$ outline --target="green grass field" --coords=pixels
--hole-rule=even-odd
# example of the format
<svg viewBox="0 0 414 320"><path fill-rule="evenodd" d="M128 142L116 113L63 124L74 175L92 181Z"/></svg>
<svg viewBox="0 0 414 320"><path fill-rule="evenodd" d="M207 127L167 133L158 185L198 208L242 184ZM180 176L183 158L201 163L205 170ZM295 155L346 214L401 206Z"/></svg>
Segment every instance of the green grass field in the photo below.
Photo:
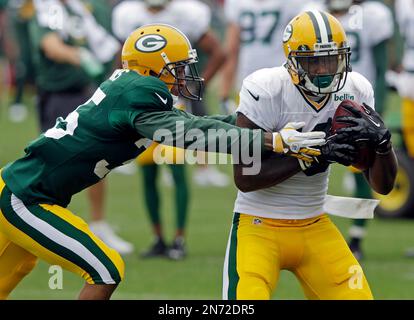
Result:
<svg viewBox="0 0 414 320"><path fill-rule="evenodd" d="M114 295L114 299L221 299L222 266L232 214L233 202L237 192L234 186L220 189L214 188L200 188L191 186L191 201L187 240L189 255L186 260L178 262L169 261L165 259L140 260L136 254L125 257L126 269L126 278ZM414 299L414 261L403 256L404 250L409 246L414 246L414 220L387 220L375 219L368 225L368 233L364 246L366 258L363 262L363 266L375 297L379 299ZM108 219L119 231L122 236L135 244L137 253L147 247L152 241L149 222L144 209L139 170L135 176L128 176L112 173L108 179L108 194L107 205ZM74 299L83 285L83 279L64 271L63 290L51 290L48 285L50 276L47 263L39 262L34 271L25 278L12 294L11 299ZM1 166L21 155L26 143L37 136L37 129L34 108L30 108L30 118L21 124L13 124L8 121L7 111L4 106L0 111L0 162ZM298 282L290 273L283 271L274 298L279 299L303 299L304 297ZM173 234L174 222L172 188L160 186L162 190L163 215L169 240ZM330 181L330 194L343 195L342 180L345 170L335 166ZM70 206L72 211L88 220L88 207L84 193L75 196ZM351 221L346 219L333 218L345 235ZM219 167L231 176L231 165ZM192 168L188 167L189 174Z"/></svg>

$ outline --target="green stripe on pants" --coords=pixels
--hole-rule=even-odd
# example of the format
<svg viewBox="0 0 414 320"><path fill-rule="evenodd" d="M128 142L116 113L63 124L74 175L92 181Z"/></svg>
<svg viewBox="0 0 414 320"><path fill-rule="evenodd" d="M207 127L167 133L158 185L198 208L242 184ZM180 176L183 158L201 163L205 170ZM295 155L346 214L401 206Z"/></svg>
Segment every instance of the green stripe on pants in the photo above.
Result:
<svg viewBox="0 0 414 320"><path fill-rule="evenodd" d="M237 235L240 217L240 213L234 213L232 229L230 244L229 254L228 269L229 282L228 293L228 300L237 300L237 287L239 280L239 276L237 272Z"/></svg>
<svg viewBox="0 0 414 320"><path fill-rule="evenodd" d="M70 237L76 240L86 247L105 267L111 275L114 281L118 283L122 280L118 270L112 261L101 249L94 241L89 235L78 229L63 219L49 211L44 209L40 206L31 206L27 209L36 216L40 219L51 225L61 232Z"/></svg>
<svg viewBox="0 0 414 320"><path fill-rule="evenodd" d="M116 273L110 270L112 262L106 267L108 258L99 257L100 253L93 249L97 246L89 236L57 216L39 206L22 207L22 212L17 212L13 209L12 202L12 197L14 197L8 188L4 188L1 197L1 206L4 217L14 226L45 248L76 265L89 274L95 283L100 284L105 283L95 265L90 263L80 255L75 248L68 248L62 244L62 238L56 239L49 234L47 235L43 233L36 227L32 226L28 220L37 221L38 225L40 223L49 230L54 230L57 237L61 236L74 243L82 245L84 250L87 249L89 257L95 255L94 259L99 261L99 262L107 268L107 272L111 275L113 280L118 281L114 275L120 275L115 267Z"/></svg>

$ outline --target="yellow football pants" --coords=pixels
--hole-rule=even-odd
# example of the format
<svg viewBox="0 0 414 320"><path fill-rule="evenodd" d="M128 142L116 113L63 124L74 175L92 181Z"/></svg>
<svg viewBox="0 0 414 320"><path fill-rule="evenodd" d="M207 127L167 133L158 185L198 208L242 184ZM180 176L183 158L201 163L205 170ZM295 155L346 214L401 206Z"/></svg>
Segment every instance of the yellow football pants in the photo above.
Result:
<svg viewBox="0 0 414 320"><path fill-rule="evenodd" d="M32 270L38 257L53 265L58 265L81 276L90 284L118 284L124 276L124 262L118 253L107 246L89 230L88 225L82 219L66 209L57 205L47 205L43 204L27 206L10 191L0 176L0 299L6 299L19 282Z"/></svg>
<svg viewBox="0 0 414 320"><path fill-rule="evenodd" d="M404 141L407 148L408 155L414 159L414 101L407 98L402 98L402 128Z"/></svg>
<svg viewBox="0 0 414 320"><path fill-rule="evenodd" d="M300 220L281 220L262 218L244 214L235 213L228 243L223 274L223 299L229 299L250 300L255 299L269 300L277 285L280 270L288 270L293 272L300 283L308 299L373 299L368 283L359 264L350 251L347 244L338 230L326 214L315 218Z"/></svg>
<svg viewBox="0 0 414 320"><path fill-rule="evenodd" d="M161 145L155 142L153 142L145 151L138 156L136 160L139 165L149 165L158 163L173 164L185 164L185 149L177 148L165 145Z"/></svg>

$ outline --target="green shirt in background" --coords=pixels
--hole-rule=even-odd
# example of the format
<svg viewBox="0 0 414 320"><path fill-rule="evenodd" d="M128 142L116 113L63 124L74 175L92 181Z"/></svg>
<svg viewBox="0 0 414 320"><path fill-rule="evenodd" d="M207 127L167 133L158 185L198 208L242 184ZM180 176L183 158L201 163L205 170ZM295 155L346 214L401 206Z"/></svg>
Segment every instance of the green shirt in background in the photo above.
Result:
<svg viewBox="0 0 414 320"><path fill-rule="evenodd" d="M90 84L91 80L84 70L80 67L65 63L58 63L46 57L41 47L41 43L44 36L51 32L55 32L60 35L62 39L67 45L83 47L87 47L86 35L83 29L82 18L71 11L67 5L64 5L68 13L69 17L64 20L62 24L64 27L64 32L57 27L49 26L43 22L41 26L38 14L30 21L29 29L31 41L33 56L36 72L36 83L39 89L45 91L54 92L71 91L80 90ZM58 21L55 25L59 25Z"/></svg>

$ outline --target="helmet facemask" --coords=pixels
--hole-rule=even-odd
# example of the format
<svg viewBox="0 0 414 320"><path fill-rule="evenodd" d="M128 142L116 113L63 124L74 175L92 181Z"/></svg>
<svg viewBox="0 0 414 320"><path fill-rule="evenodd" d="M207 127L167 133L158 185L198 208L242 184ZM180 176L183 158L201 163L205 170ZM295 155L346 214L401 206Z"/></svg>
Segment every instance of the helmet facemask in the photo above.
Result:
<svg viewBox="0 0 414 320"><path fill-rule="evenodd" d="M197 53L195 49L191 49L189 52L189 58L185 60L170 62L167 55L163 52L161 55L165 63L165 65L158 75L159 78L166 83L166 85L172 88L176 88L181 97L197 101L202 100L203 87L204 79L200 77L196 65L198 61Z"/></svg>
<svg viewBox="0 0 414 320"><path fill-rule="evenodd" d="M303 50L291 51L288 58L288 68L290 72L297 75L297 85L304 90L316 94L328 94L340 91L344 87L346 80L348 71L350 71L350 47L336 49L336 43L327 45L323 45L325 47L331 46L331 49L321 49L319 44L315 44L315 48L320 50Z"/></svg>

